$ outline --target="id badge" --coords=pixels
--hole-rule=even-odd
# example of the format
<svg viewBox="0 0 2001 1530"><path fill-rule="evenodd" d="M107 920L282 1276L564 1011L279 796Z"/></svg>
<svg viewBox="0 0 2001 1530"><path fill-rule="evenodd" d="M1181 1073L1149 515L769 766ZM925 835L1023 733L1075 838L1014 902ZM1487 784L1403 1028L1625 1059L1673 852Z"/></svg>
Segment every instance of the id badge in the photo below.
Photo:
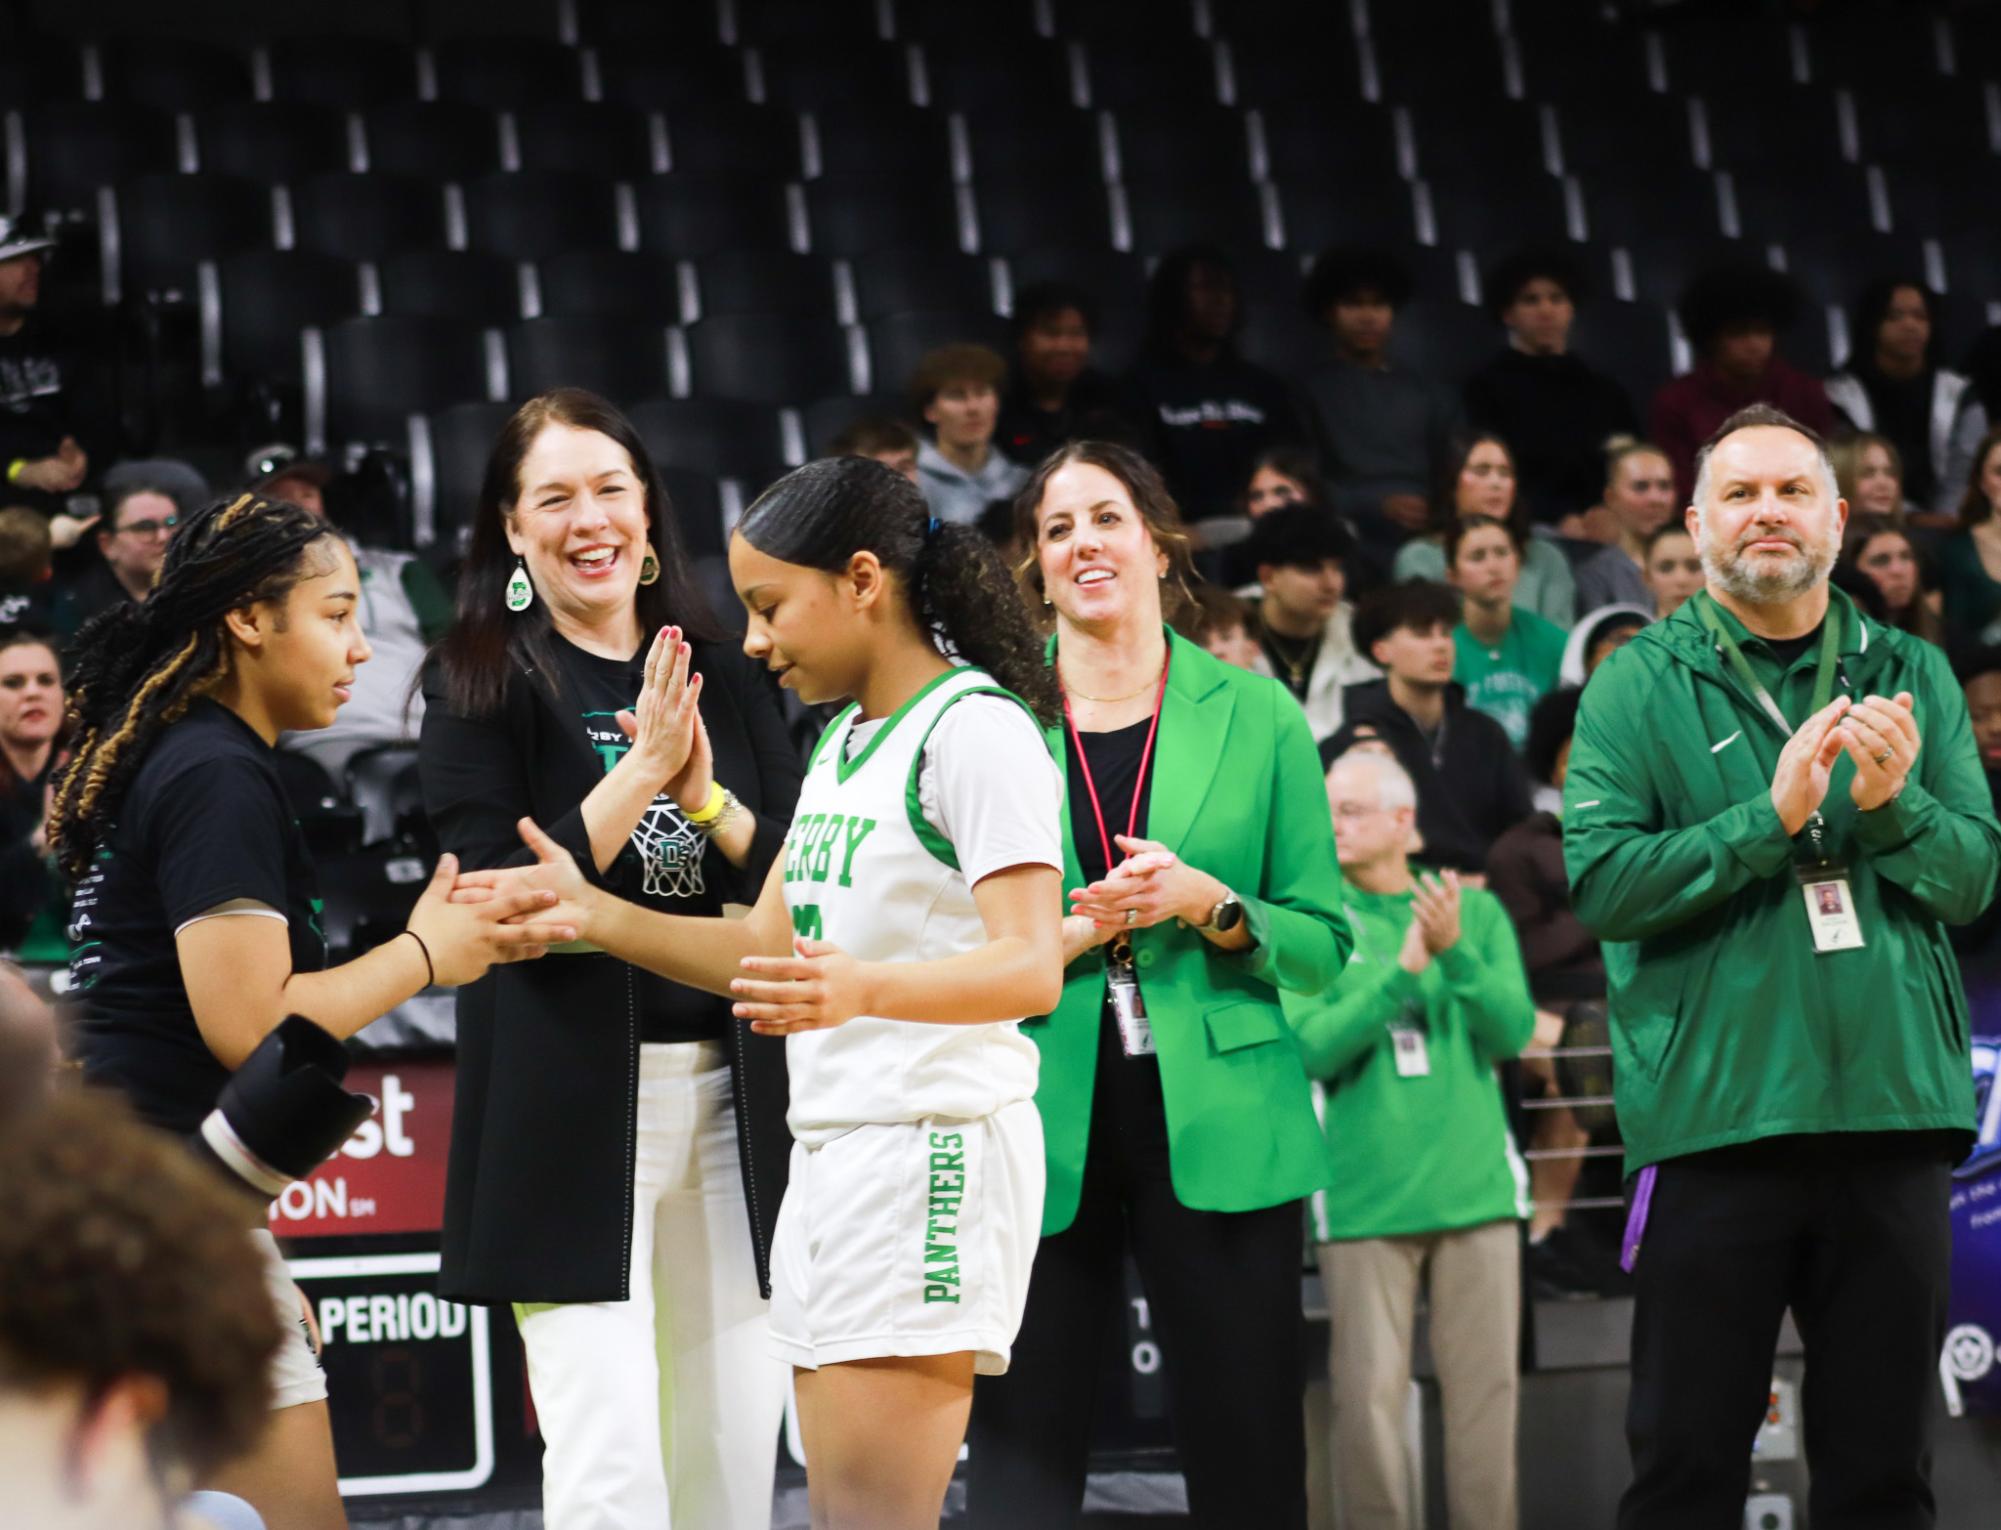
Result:
<svg viewBox="0 0 2001 1530"><path fill-rule="evenodd" d="M1420 1030L1408 1027L1392 1026L1390 1032L1397 1075L1404 1078L1418 1078L1430 1076L1430 1069L1425 1034Z"/></svg>
<svg viewBox="0 0 2001 1530"><path fill-rule="evenodd" d="M1108 991L1124 1055L1130 1057L1150 1056L1156 1053L1154 1037L1132 966L1128 963L1108 962Z"/></svg>
<svg viewBox="0 0 2001 1530"><path fill-rule="evenodd" d="M1860 948L1865 944L1845 866L1800 868L1798 873L1815 951L1819 953Z"/></svg>

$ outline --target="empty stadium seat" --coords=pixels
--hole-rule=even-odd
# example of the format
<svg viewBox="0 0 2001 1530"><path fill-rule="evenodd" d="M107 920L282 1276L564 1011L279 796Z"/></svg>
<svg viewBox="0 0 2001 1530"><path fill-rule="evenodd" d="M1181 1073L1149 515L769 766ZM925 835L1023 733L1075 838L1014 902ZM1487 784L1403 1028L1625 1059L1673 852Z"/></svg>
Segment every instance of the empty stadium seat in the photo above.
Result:
<svg viewBox="0 0 2001 1530"><path fill-rule="evenodd" d="M1128 177L1114 192L1115 204L1122 199L1125 208L1131 246L1143 250L1165 250L1191 241L1253 247L1282 242L1284 232L1282 214L1267 202L1276 192L1247 182L1183 182L1170 175L1153 178Z"/></svg>
<svg viewBox="0 0 2001 1530"><path fill-rule="evenodd" d="M717 557L725 553L726 545L722 500L716 480L709 475L692 469L656 464L656 473L668 498L682 550L691 558Z"/></svg>
<svg viewBox="0 0 2001 1530"><path fill-rule="evenodd" d="M156 110L98 101L50 104L31 114L27 119L28 200L47 211L94 214L98 190L142 175L173 172L178 165L173 118Z"/></svg>
<svg viewBox="0 0 2001 1530"><path fill-rule="evenodd" d="M230 101L248 100L253 90L247 58L242 52L189 38L157 35L100 44L98 51L104 100L173 112L194 111Z"/></svg>
<svg viewBox="0 0 2001 1530"><path fill-rule="evenodd" d="M907 49L895 44L865 41L858 44L819 42L757 47L749 63L749 78L771 106L796 111L813 111L826 106L860 100L887 105L912 101L912 83Z"/></svg>
<svg viewBox="0 0 2001 1530"><path fill-rule="evenodd" d="M988 34L924 43L919 58L917 75L932 107L950 111L1040 111L1061 106L1083 106L1089 98L1073 69L1071 53L1061 45L1024 34L1013 37Z"/></svg>
<svg viewBox="0 0 2001 1530"><path fill-rule="evenodd" d="M1220 99L1215 47L1209 40L1156 27L1148 34L1145 47L1134 47L1130 38L1117 42L1092 44L1084 51L1089 104L1096 108L1118 111L1147 106L1182 106L1194 112Z"/></svg>
<svg viewBox="0 0 2001 1530"><path fill-rule="evenodd" d="M809 459L828 455L833 439L862 417L884 417L912 422L913 431L918 429L908 398L899 388L885 388L879 385L873 394L858 397L845 392L806 403L799 412L803 427Z"/></svg>
<svg viewBox="0 0 2001 1530"><path fill-rule="evenodd" d="M369 109L364 118L369 170L376 173L441 180L468 179L501 169L499 123L493 111L471 104L411 101L388 102Z"/></svg>
<svg viewBox="0 0 2001 1530"><path fill-rule="evenodd" d="M301 373L300 334L307 327L328 325L360 313L360 291L355 266L339 257L295 250L240 253L218 261L205 262L201 283L204 382L213 387L266 378L296 385Z"/></svg>
<svg viewBox="0 0 2001 1530"><path fill-rule="evenodd" d="M318 370L309 344L306 380L307 435L310 446L357 441L400 443L406 439L410 414L434 412L456 402L495 398L500 391L490 363L487 331L451 320L402 317L371 317L347 320L315 332L323 370Z"/></svg>
<svg viewBox="0 0 2001 1530"><path fill-rule="evenodd" d="M856 368L859 334L831 321L819 323L763 314L721 314L689 326L686 332L693 396L742 399L773 404L786 404L858 390L864 379Z"/></svg>
<svg viewBox="0 0 2001 1530"><path fill-rule="evenodd" d="M515 408L510 403L475 400L416 415L409 423L409 450L412 469L412 515L421 538L427 525L437 543L455 549L470 525L492 447Z"/></svg>
<svg viewBox="0 0 2001 1530"><path fill-rule="evenodd" d="M732 41L746 45L858 42L878 38L880 27L880 10L873 0L736 0L728 11L734 30Z"/></svg>
<svg viewBox="0 0 2001 1530"><path fill-rule="evenodd" d="M814 174L842 175L888 173L907 175L941 183L954 178L955 167L949 125L943 116L914 106L863 100L829 102L812 109L808 126L811 159L806 168Z"/></svg>
<svg viewBox="0 0 2001 1530"><path fill-rule="evenodd" d="M271 246L272 206L270 189L252 181L208 175L144 176L122 186L117 193L121 286L126 296L193 297L196 266L201 260Z"/></svg>
<svg viewBox="0 0 2001 1530"><path fill-rule="evenodd" d="M1399 178L1397 135L1393 114L1386 108L1359 101L1343 104L1317 100L1280 102L1256 110L1252 135L1266 159L1266 174L1276 179L1323 178L1336 173L1342 181L1355 177L1374 187Z"/></svg>
<svg viewBox="0 0 2001 1530"><path fill-rule="evenodd" d="M438 99L496 110L524 109L545 101L581 98L582 82L578 59L572 50L544 39L505 36L459 38L439 45L431 51Z"/></svg>
<svg viewBox="0 0 2001 1530"><path fill-rule="evenodd" d="M813 251L830 255L855 256L880 248L931 248L951 251L961 248L960 206L951 188L914 182L901 176L825 176L804 186Z"/></svg>
<svg viewBox="0 0 2001 1530"><path fill-rule="evenodd" d="M893 312L927 310L989 315L995 312L994 275L991 258L980 256L940 254L932 251L880 250L848 264L856 315L865 320Z"/></svg>
<svg viewBox="0 0 2001 1530"><path fill-rule="evenodd" d="M615 249L636 242L636 229L625 228L616 190L611 183L576 176L526 172L485 177L464 187L469 247L520 260L541 260L572 248Z"/></svg>
<svg viewBox="0 0 2001 1530"><path fill-rule="evenodd" d="M800 174L800 131L796 114L744 103L740 105L669 108L666 115L670 167L675 175L786 178Z"/></svg>
<svg viewBox="0 0 2001 1530"><path fill-rule="evenodd" d="M1033 178L1007 179L984 174L975 190L980 250L994 254L1007 254L1059 240L1082 247L1113 246L1111 204L1108 187L1054 183Z"/></svg>
<svg viewBox="0 0 2001 1530"><path fill-rule="evenodd" d="M439 186L414 178L374 174L343 174L315 177L289 188L295 247L362 260L376 260L401 251L443 247L446 243L445 205Z"/></svg>
<svg viewBox="0 0 2001 1530"><path fill-rule="evenodd" d="M647 250L684 258L699 258L746 250L789 250L792 245L792 226L783 189L772 185L746 184L731 176L687 177L676 175L633 183L641 244Z"/></svg>
<svg viewBox="0 0 2001 1530"><path fill-rule="evenodd" d="M383 258L375 266L380 312L385 315L452 319L484 326L505 326L523 317L521 265L504 257L478 251L427 249L402 251Z"/></svg>
<svg viewBox="0 0 2001 1530"><path fill-rule="evenodd" d="M1416 208L1411 185L1391 177L1375 183L1360 183L1336 174L1291 178L1279 184L1287 247L1312 252L1335 244L1354 243L1405 245L1416 239Z"/></svg>
<svg viewBox="0 0 2001 1530"><path fill-rule="evenodd" d="M1241 112L1225 106L1183 105L1132 108L1108 114L1120 179L1167 181L1178 177L1198 186L1249 182L1252 178L1245 118Z"/></svg>
<svg viewBox="0 0 2001 1530"><path fill-rule="evenodd" d="M521 170L565 173L616 179L631 179L652 174L667 168L668 142L664 126L649 115L627 106L577 102L550 102L511 113Z"/></svg>
<svg viewBox="0 0 2001 1530"><path fill-rule="evenodd" d="M743 55L733 50L678 34L670 40L620 38L583 50L585 77L594 82L599 100L645 111L693 111L699 107L746 103Z"/></svg>
<svg viewBox="0 0 2001 1530"><path fill-rule="evenodd" d="M544 317L522 321L507 332L511 396L521 400L560 387L582 387L620 403L664 392L668 385L665 326L647 324L631 317L599 316L583 317Z"/></svg>
<svg viewBox="0 0 2001 1530"><path fill-rule="evenodd" d="M248 102L214 106L195 114L194 123L201 167L206 172L271 182L290 181L317 174L351 169L347 115L333 108L295 103Z"/></svg>
<svg viewBox="0 0 2001 1530"><path fill-rule="evenodd" d="M685 317L680 276L676 262L657 254L610 250L568 250L547 259L540 267L538 283L543 314L558 317L622 317L659 324L677 323Z"/></svg>
<svg viewBox="0 0 2001 1530"><path fill-rule="evenodd" d="M738 479L754 494L786 469L783 424L778 410L769 405L738 400L651 398L632 404L625 411L656 464L697 471L713 477Z"/></svg>
<svg viewBox="0 0 2001 1530"><path fill-rule="evenodd" d="M838 316L837 295L832 265L828 257L777 250L750 250L709 256L689 263L697 315L759 313L807 318L832 318Z"/></svg>
<svg viewBox="0 0 2001 1530"><path fill-rule="evenodd" d="M414 57L408 47L390 39L360 36L325 35L284 38L273 41L265 52L272 101L319 105L344 110L359 110L381 102L414 96L416 82Z"/></svg>

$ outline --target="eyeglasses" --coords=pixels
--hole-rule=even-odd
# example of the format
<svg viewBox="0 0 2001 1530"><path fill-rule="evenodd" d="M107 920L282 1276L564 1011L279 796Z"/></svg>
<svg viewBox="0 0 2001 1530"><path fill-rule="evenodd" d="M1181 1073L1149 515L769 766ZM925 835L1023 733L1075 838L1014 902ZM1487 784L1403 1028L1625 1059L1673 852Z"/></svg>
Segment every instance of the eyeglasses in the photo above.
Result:
<svg viewBox="0 0 2001 1530"><path fill-rule="evenodd" d="M141 537L149 537L171 533L178 525L178 515L169 515L159 519L145 519L134 521L116 529L117 534L129 534Z"/></svg>

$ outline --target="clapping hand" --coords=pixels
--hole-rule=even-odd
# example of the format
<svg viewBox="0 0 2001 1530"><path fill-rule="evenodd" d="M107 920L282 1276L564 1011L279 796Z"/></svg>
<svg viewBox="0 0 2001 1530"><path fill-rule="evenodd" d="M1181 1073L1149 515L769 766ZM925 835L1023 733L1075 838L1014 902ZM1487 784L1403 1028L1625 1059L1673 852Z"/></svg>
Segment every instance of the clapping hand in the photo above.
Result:
<svg viewBox="0 0 2001 1530"><path fill-rule="evenodd" d="M708 785L708 742L697 711L703 677L690 673L691 649L678 627L662 628L647 653L641 694L633 709L619 711L615 719L632 744L620 766L640 770L656 792L671 790L684 807L690 805L675 787L684 783L700 752L701 796L691 804L699 809L706 800Z"/></svg>
<svg viewBox="0 0 2001 1530"><path fill-rule="evenodd" d="M1788 836L1797 835L1821 804L1829 788L1833 764L1848 743L1848 735L1836 728L1852 705L1849 697L1841 696L1806 720L1781 751L1770 790L1770 799Z"/></svg>
<svg viewBox="0 0 2001 1530"><path fill-rule="evenodd" d="M1434 957L1457 943L1461 934L1461 886L1457 873L1448 869L1441 876L1427 872L1417 878L1413 891L1414 923L1421 929L1424 946Z"/></svg>
<svg viewBox="0 0 2001 1530"><path fill-rule="evenodd" d="M1834 730L1856 767L1850 794L1859 811L1870 811L1896 798L1913 768L1922 744L1914 716L1912 693L1900 692L1894 699L1871 694L1852 706Z"/></svg>
<svg viewBox="0 0 2001 1530"><path fill-rule="evenodd" d="M495 963L532 959L541 956L549 945L575 939L575 929L549 917L557 911L554 893L526 885L488 887L479 899L458 897L458 861L452 854L441 856L431 879L410 914L405 927L419 938L436 984L454 986L476 981Z"/></svg>
<svg viewBox="0 0 2001 1530"><path fill-rule="evenodd" d="M511 916L516 923L556 927L543 937L550 944L590 939L589 926L601 894L584 877L573 856L528 817L519 820L516 827L526 845L536 854L536 863L460 873L450 894L452 903L479 905L499 898L527 894L537 901Z"/></svg>

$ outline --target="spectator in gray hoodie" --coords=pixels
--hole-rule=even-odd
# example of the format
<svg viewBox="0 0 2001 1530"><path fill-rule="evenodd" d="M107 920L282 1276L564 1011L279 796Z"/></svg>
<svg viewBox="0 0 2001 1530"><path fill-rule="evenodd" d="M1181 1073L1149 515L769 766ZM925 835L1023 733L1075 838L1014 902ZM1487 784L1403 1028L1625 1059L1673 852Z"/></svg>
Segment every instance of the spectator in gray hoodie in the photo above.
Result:
<svg viewBox="0 0 2001 1530"><path fill-rule="evenodd" d="M954 344L933 349L921 359L911 383L912 404L932 430L932 438L921 441L917 459L919 487L934 516L951 523L974 524L991 500L1011 497L1028 481L1029 469L1006 458L993 444L999 410L999 390L1006 376L1006 363L995 351L977 344Z"/></svg>

